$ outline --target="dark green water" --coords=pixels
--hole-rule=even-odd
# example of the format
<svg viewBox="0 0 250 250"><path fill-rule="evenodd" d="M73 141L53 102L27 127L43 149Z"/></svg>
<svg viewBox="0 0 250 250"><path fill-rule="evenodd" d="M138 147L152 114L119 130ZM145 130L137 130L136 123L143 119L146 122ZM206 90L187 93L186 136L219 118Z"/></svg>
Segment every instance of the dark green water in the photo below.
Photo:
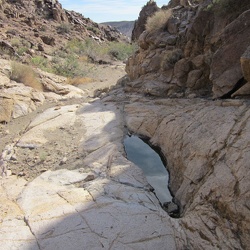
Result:
<svg viewBox="0 0 250 250"><path fill-rule="evenodd" d="M142 169L150 185L155 189L155 193L161 204L163 204L172 200L172 197L169 191L168 187L169 179L169 175L163 163L161 158L157 152L153 150L150 146L137 136L131 135L133 136L126 136L124 140L125 152L126 150L127 158L128 159Z"/></svg>

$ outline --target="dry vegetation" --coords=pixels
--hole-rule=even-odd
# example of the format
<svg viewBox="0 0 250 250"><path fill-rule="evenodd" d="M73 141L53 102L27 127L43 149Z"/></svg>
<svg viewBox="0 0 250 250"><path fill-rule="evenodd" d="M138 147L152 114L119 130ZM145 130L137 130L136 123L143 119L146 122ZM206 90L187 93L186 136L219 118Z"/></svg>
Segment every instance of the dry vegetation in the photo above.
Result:
<svg viewBox="0 0 250 250"><path fill-rule="evenodd" d="M68 84L76 86L81 84L90 83L94 81L95 80L89 77L76 77L74 78L68 78L66 82Z"/></svg>
<svg viewBox="0 0 250 250"><path fill-rule="evenodd" d="M30 66L15 62L12 62L11 66L12 70L11 75L11 79L24 84L25 85L33 88L39 91L43 91L43 86L38 79L34 70Z"/></svg>
<svg viewBox="0 0 250 250"><path fill-rule="evenodd" d="M166 10L160 10L154 13L154 15L153 15L147 19L146 28L147 31L150 32L157 30L164 29L165 26L168 20L171 16L172 14L172 10L170 9Z"/></svg>

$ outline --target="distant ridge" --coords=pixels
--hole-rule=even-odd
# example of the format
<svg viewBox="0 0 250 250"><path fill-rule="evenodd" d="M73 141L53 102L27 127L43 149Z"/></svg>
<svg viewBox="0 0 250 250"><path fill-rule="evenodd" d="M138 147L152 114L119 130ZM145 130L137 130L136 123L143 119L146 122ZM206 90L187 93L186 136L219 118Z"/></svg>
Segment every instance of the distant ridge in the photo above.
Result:
<svg viewBox="0 0 250 250"><path fill-rule="evenodd" d="M130 38L131 38L133 27L134 29L134 25L135 21L119 21L115 22L105 22L100 24L109 25L115 28L121 32L123 34Z"/></svg>

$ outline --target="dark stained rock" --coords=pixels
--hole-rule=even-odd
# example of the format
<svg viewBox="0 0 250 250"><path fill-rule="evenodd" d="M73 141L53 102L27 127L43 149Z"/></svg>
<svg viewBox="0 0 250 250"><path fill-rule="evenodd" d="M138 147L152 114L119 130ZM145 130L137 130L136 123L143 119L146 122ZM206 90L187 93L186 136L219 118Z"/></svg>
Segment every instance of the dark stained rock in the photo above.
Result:
<svg viewBox="0 0 250 250"><path fill-rule="evenodd" d="M145 29L146 22L148 17L152 16L155 12L159 10L159 8L156 3L155 1L151 1L151 0L147 2L147 3L142 9L139 15L139 17L135 24L134 28L132 32L132 41L136 41L140 38L139 37Z"/></svg>
<svg viewBox="0 0 250 250"><path fill-rule="evenodd" d="M240 9L235 11L239 14L232 15L229 9L227 14L224 9L223 16L218 13L223 9L214 9L210 10L209 1L171 1L169 5L162 8L167 10L172 7L172 15L168 21L167 26L165 30L142 31L145 29L146 17L146 12L143 8L140 15L142 18L140 37L136 39L140 48L137 53L128 60L126 70L131 80L141 80L142 82L161 81L169 83L174 88L170 91L165 92L166 95L176 95L173 90L181 91L184 95L188 96L192 93L199 96L206 96L221 97L233 89L235 85L243 76L242 69L246 75L247 60L241 57L250 44L250 9L240 14ZM157 62L162 67L152 67ZM242 61L245 65L243 70L242 66ZM149 3L144 8L151 6ZM244 7L249 8L249 3ZM177 49L182 53L176 53ZM174 74L168 74L174 70ZM161 57L159 54L166 55Z"/></svg>

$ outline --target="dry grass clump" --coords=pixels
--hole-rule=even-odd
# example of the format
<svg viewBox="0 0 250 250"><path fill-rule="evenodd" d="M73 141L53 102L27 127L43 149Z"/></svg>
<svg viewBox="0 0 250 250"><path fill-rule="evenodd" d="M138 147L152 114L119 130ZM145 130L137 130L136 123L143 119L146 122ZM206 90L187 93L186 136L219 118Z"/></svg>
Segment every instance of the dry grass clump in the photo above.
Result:
<svg viewBox="0 0 250 250"><path fill-rule="evenodd" d="M147 19L146 26L146 30L149 32L151 32L155 30L159 30L164 28L168 20L171 16L172 14L172 10L170 9L166 10L160 10L156 12L150 17Z"/></svg>
<svg viewBox="0 0 250 250"><path fill-rule="evenodd" d="M30 66L15 62L12 62L11 67L12 69L10 78L15 81L18 82L22 83L27 86L31 87L39 91L43 91L43 86L39 81L36 76L36 74L32 68Z"/></svg>
<svg viewBox="0 0 250 250"><path fill-rule="evenodd" d="M76 77L74 78L68 78L66 82L68 84L76 86L82 84L90 83L94 81L95 80L89 77Z"/></svg>

